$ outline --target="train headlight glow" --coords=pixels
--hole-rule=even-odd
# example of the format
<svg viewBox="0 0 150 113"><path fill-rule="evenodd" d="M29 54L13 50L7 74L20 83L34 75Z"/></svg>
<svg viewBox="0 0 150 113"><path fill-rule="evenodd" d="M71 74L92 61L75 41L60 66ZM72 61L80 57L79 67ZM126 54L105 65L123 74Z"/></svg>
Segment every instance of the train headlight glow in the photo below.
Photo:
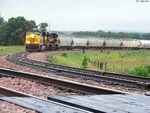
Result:
<svg viewBox="0 0 150 113"><path fill-rule="evenodd" d="M26 44L30 44L29 40L28 42L27 40Z"/></svg>

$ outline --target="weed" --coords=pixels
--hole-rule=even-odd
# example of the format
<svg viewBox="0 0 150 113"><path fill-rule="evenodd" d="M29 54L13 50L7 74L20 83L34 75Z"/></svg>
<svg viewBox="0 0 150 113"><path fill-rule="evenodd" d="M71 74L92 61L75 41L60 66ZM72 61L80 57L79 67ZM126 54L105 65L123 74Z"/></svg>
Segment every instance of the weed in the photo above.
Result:
<svg viewBox="0 0 150 113"><path fill-rule="evenodd" d="M88 59L85 55L84 58L82 62L82 64L83 68L87 68L88 63Z"/></svg>
<svg viewBox="0 0 150 113"><path fill-rule="evenodd" d="M149 76L149 72L148 69L147 69L143 66L138 66L140 67L136 67L130 71L130 74L141 76L148 77Z"/></svg>
<svg viewBox="0 0 150 113"><path fill-rule="evenodd" d="M62 55L60 56L66 57L69 55L66 53L62 53Z"/></svg>

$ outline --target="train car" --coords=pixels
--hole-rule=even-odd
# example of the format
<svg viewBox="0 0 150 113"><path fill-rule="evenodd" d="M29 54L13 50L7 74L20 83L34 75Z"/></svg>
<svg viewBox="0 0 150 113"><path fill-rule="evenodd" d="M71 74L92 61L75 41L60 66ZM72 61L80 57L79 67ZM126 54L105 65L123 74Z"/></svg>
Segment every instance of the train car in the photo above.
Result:
<svg viewBox="0 0 150 113"><path fill-rule="evenodd" d="M141 48L141 44L140 40L123 40L122 42L122 46L121 44L122 48L132 49L136 49Z"/></svg>
<svg viewBox="0 0 150 113"><path fill-rule="evenodd" d="M103 48L104 40L105 39L93 38L89 38L87 44L88 48L91 49L89 48L94 49L99 49Z"/></svg>
<svg viewBox="0 0 150 113"><path fill-rule="evenodd" d="M147 48L145 49L150 48L150 40L140 40L141 44L141 48Z"/></svg>
<svg viewBox="0 0 150 113"><path fill-rule="evenodd" d="M73 38L72 45L72 46L74 49L79 48L79 49L86 48L87 48L87 44L88 40L83 38Z"/></svg>
<svg viewBox="0 0 150 113"><path fill-rule="evenodd" d="M59 39L60 43L59 48L64 49L69 49L67 50L72 49L73 38L71 37L60 37Z"/></svg>
<svg viewBox="0 0 150 113"><path fill-rule="evenodd" d="M25 43L25 47L27 51L35 51L48 50L46 49L51 50L58 49L59 44L58 35L54 33L49 34L49 33L42 32L37 30L34 30L26 32Z"/></svg>
<svg viewBox="0 0 150 113"><path fill-rule="evenodd" d="M104 43L105 44L103 44L105 48L113 48L120 49L121 48L122 40L120 39L107 39L106 41L106 38Z"/></svg>

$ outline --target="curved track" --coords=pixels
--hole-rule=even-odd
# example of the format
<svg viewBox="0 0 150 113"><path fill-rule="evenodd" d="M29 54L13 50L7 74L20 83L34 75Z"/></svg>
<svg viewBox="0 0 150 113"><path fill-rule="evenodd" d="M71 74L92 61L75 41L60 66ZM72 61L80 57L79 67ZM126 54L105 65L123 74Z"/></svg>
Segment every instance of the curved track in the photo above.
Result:
<svg viewBox="0 0 150 113"><path fill-rule="evenodd" d="M145 89L150 89L150 78L140 77L133 76L120 74L114 73L103 72L88 70L77 68L65 66L55 64L51 63L41 62L32 60L27 58L28 53L23 53L21 54L17 54L10 56L7 57L7 60L14 62L18 64L39 69L46 71L52 71L62 73L66 76L77 77L81 78L82 79L88 79L96 81L100 81L109 84L114 84L121 85L129 87Z"/></svg>

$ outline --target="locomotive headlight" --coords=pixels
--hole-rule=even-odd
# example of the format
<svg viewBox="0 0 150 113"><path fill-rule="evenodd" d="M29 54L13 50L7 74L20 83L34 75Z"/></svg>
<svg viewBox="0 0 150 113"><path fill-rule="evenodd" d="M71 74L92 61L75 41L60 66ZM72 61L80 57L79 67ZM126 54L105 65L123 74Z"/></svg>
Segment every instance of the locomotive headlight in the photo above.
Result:
<svg viewBox="0 0 150 113"><path fill-rule="evenodd" d="M30 41L27 41L26 44L30 44Z"/></svg>

